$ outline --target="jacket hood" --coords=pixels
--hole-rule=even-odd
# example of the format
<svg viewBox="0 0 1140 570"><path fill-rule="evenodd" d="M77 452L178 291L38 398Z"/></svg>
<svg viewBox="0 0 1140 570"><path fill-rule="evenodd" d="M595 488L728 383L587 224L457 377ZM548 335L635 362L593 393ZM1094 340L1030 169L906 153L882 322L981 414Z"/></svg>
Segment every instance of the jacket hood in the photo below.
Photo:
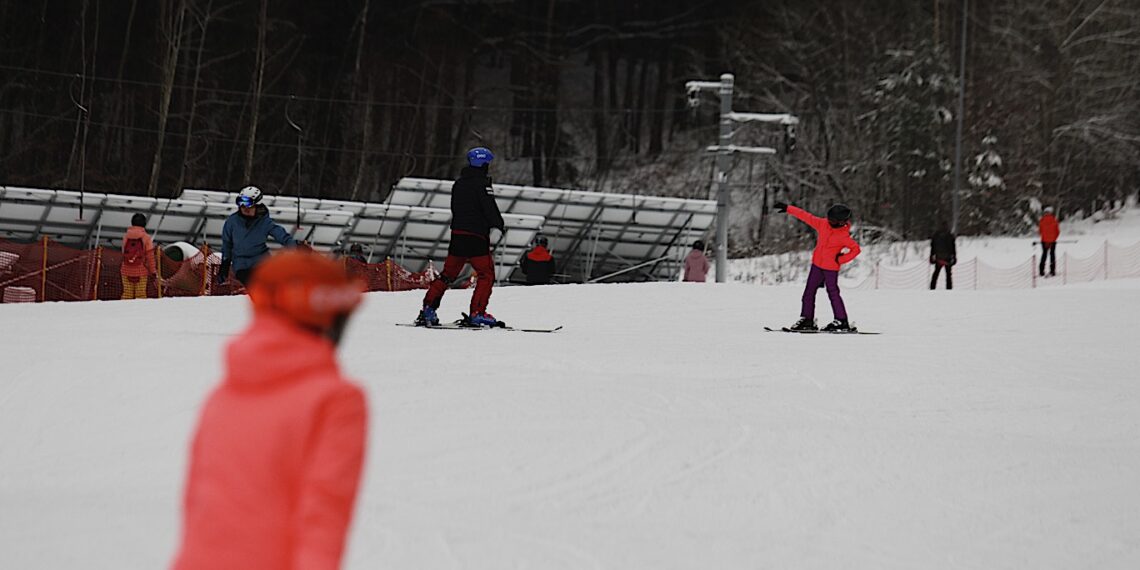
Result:
<svg viewBox="0 0 1140 570"><path fill-rule="evenodd" d="M224 384L229 387L245 390L268 389L281 384L293 382L318 373L339 374L333 343L322 336L301 327L282 317L266 313L255 313L254 319L248 328L228 344L226 350L226 369Z"/></svg>
<svg viewBox="0 0 1140 570"><path fill-rule="evenodd" d="M127 230L125 234L125 239L141 238L148 235L148 234L145 228L140 226L130 226Z"/></svg>

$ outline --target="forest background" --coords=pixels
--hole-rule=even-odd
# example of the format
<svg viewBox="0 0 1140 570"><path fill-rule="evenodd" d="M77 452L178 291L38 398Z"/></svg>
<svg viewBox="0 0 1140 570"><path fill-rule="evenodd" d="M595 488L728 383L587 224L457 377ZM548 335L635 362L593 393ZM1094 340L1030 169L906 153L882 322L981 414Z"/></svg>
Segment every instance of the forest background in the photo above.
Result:
<svg viewBox="0 0 1140 570"><path fill-rule="evenodd" d="M734 257L781 250L797 245L767 220L771 202L780 199L818 210L840 200L852 206L860 223L899 238L924 238L950 215L963 17L962 0L813 0L691 1L509 0L477 2L436 0L0 0L0 183L167 197L187 188L236 189L252 183L271 193L380 202L401 176L455 177L467 147L485 144L499 155L493 173L496 182L707 199L713 160L704 148L716 143L718 104L711 94L696 108L689 106L683 82L736 74L735 111L793 113L802 121L792 133L773 125L742 125L733 144L774 146L774 157L736 156L731 173L735 205L729 249ZM1140 4L1134 0L967 0L961 234L1010 233L1030 228L1043 204L1056 206L1063 217L1104 209L1140 190Z"/></svg>

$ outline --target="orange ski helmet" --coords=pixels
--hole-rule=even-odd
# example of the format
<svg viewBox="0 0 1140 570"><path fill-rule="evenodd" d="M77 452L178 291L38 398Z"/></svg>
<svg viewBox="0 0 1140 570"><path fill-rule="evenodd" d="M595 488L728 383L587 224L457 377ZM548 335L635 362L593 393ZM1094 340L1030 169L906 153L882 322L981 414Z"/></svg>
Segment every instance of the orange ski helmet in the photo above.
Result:
<svg viewBox="0 0 1140 570"><path fill-rule="evenodd" d="M269 312L283 316L301 325L323 331L331 327L338 318L352 313L361 302L365 284L349 277L341 264L318 253L301 250L289 250L272 256L255 268L248 291L255 312Z"/></svg>

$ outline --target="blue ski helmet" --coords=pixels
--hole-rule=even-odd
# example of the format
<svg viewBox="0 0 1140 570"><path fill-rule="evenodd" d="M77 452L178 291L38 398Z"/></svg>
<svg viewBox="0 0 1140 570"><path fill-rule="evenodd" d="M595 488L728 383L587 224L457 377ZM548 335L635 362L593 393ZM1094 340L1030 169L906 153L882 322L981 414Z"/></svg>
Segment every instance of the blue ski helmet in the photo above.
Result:
<svg viewBox="0 0 1140 570"><path fill-rule="evenodd" d="M470 149L467 153L467 159L470 166L479 167L489 164L494 160L494 155L490 150L484 147L477 147Z"/></svg>

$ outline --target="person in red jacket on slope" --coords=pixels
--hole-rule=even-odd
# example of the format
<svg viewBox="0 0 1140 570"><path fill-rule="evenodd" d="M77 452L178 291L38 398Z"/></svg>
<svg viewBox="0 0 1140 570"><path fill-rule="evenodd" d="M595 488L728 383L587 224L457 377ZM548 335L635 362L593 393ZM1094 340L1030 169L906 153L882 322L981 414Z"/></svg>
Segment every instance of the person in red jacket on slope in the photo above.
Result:
<svg viewBox="0 0 1140 570"><path fill-rule="evenodd" d="M367 416L364 392L341 374L335 351L349 317L361 301L363 286L349 279L340 264L313 252L293 250L270 257L254 269L248 289L254 312L251 325L227 345L224 377L204 404L192 445L184 497L181 545L171 567L176 570L301 569L332 570L339 568L353 511L364 454Z"/></svg>
<svg viewBox="0 0 1140 570"><path fill-rule="evenodd" d="M1060 233L1059 224L1055 216L1053 207L1045 207L1043 215L1039 221L1038 227L1042 249L1042 255L1039 266L1039 275L1043 277L1045 276L1046 259L1049 258L1050 276L1056 276L1056 261L1055 257L1056 243Z"/></svg>
<svg viewBox="0 0 1140 570"><path fill-rule="evenodd" d="M801 209L782 202L775 202L777 211L787 213L812 227L817 233L817 244L814 250L806 288L802 300L801 318L792 326L791 331L818 330L814 317L816 292L820 287L826 288L834 314L834 320L823 329L829 332L840 332L855 331L850 325L838 284L838 274L840 267L856 258L862 250L850 235L851 209L842 204L833 205L828 211L826 218L817 217Z"/></svg>

